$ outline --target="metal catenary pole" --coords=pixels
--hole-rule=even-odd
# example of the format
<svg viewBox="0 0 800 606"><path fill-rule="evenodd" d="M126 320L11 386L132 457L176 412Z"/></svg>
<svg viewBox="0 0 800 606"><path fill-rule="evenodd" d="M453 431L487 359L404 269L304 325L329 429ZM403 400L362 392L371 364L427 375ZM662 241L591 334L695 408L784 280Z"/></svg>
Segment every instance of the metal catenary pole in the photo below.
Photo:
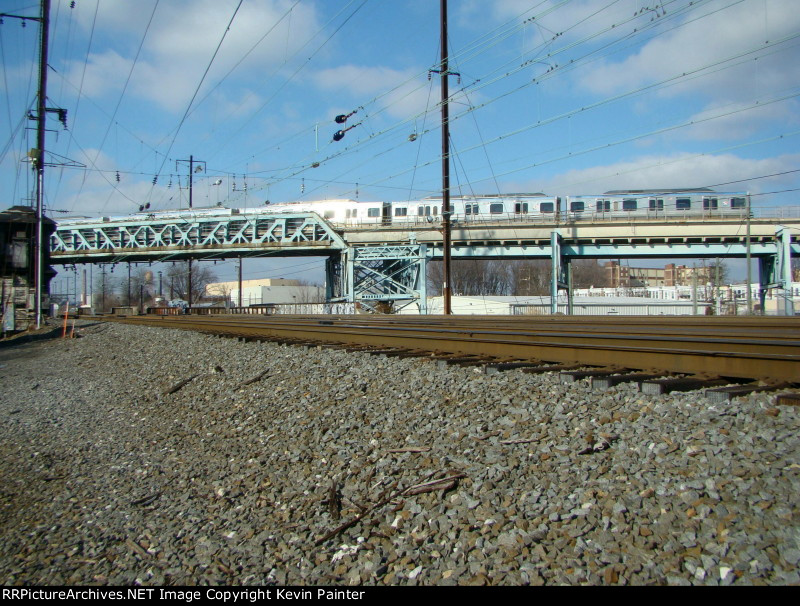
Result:
<svg viewBox="0 0 800 606"><path fill-rule="evenodd" d="M36 210L35 272L35 324L37 329L41 327L42 311L43 263L43 216L46 116L47 111L46 105L47 63L48 58L49 24L50 0L42 0L40 22L41 26L40 45L39 77L37 131L37 157L36 161L37 181Z"/></svg>
<svg viewBox="0 0 800 606"><path fill-rule="evenodd" d="M447 0L440 0L441 50L441 63L440 67L442 108L441 112L442 126L442 188L443 198L442 202L443 250L443 311L446 316L452 314L451 299L451 237L450 206L450 185L449 162L450 158L449 143L449 108L448 103L449 97L448 76L449 78L448 49Z"/></svg>

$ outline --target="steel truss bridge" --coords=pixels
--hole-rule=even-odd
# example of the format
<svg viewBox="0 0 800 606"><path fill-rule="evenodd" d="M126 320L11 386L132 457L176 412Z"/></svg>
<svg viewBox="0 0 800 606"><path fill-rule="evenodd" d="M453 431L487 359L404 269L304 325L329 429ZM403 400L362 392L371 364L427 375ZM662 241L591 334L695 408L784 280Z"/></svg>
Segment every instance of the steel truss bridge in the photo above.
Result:
<svg viewBox="0 0 800 606"><path fill-rule="evenodd" d="M326 256L327 299L332 302L358 302L369 305L382 300L418 304L421 314L426 312L426 270L428 261L442 258L442 232L436 224L425 223L388 226L374 225L335 227L315 213L269 214L243 210L238 214L219 216L201 214L164 219L153 215L61 222L50 239L50 255L52 264L127 263L285 256ZM762 307L767 289L776 288L784 290L784 312L793 316L791 258L800 253L800 219L762 219L738 220L699 218L691 219L606 219L601 222L543 222L522 221L458 224L452 229L453 259L552 259L551 304L555 313L559 291L570 291L572 259L630 258L745 258L748 254L757 260Z"/></svg>

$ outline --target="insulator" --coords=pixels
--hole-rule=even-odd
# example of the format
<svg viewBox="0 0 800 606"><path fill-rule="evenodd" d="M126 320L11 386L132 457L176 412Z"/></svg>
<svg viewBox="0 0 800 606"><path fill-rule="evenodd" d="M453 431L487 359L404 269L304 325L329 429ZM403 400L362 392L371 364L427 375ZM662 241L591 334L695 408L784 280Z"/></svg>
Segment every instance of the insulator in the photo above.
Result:
<svg viewBox="0 0 800 606"><path fill-rule="evenodd" d="M347 121L348 117L347 115L337 115L335 118L335 122L339 124L343 124Z"/></svg>
<svg viewBox="0 0 800 606"><path fill-rule="evenodd" d="M339 141L343 139L345 135L345 131L341 130L340 130L335 133L334 132L333 139L335 141Z"/></svg>

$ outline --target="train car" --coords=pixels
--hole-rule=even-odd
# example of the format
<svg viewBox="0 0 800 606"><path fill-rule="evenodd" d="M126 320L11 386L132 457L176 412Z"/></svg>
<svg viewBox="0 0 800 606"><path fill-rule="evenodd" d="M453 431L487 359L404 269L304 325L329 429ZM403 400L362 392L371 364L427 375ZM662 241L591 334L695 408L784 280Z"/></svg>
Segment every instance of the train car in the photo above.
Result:
<svg viewBox="0 0 800 606"><path fill-rule="evenodd" d="M94 217L76 216L64 217L58 221L59 226L70 226L79 227L83 225L102 223L140 223L144 221L154 221L191 220L206 218L225 217L239 214L241 209L219 206L214 207L183 209L172 209L156 211L142 211L127 215Z"/></svg>
<svg viewBox="0 0 800 606"><path fill-rule="evenodd" d="M349 199L336 199L332 200L268 204L259 211L269 213L297 213L314 212L324 219L337 226L375 225L391 225L390 204L385 202L358 201Z"/></svg>
<svg viewBox="0 0 800 606"><path fill-rule="evenodd" d="M562 214L565 220L601 220L609 218L624 218L711 217L746 217L750 209L749 192L716 192L709 189L681 190L620 190L597 194L566 196Z"/></svg>
<svg viewBox="0 0 800 606"><path fill-rule="evenodd" d="M546 216L554 216L558 211L558 199L539 193L534 194L512 194L496 196L453 196L450 201L451 219L454 223L459 223L512 220L525 217ZM418 201L392 202L392 223L397 224L427 222L427 223L440 222L442 218L442 199L439 195Z"/></svg>
<svg viewBox="0 0 800 606"><path fill-rule="evenodd" d="M553 223L629 218L734 217L745 218L750 209L749 194L744 192L716 192L710 189L675 189L671 190L619 190L596 194L552 196L541 193L526 193L495 195L455 196L451 198L451 220L454 224L475 222L530 221ZM434 196L418 200L385 202L342 199L267 204L257 210L217 207L140 212L125 216L94 218L66 218L59 221L59 225L79 227L100 222L127 223L183 220L188 221L231 217L239 214L303 213L314 212L336 227L410 225L440 223L442 219L442 196Z"/></svg>

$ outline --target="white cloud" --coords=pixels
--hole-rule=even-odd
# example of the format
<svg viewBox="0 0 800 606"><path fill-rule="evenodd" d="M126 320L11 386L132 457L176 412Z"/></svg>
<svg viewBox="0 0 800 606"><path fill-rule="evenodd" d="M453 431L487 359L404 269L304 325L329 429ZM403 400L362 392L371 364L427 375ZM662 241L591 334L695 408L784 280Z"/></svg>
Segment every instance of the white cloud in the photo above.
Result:
<svg viewBox="0 0 800 606"><path fill-rule="evenodd" d="M793 3L758 0L747 0L739 4L716 11L726 6L721 2L712 2L682 18L684 24L647 42L636 52L616 61L607 59L592 63L590 69L582 70L575 83L595 94L609 95L633 89L719 63L703 77L692 79L683 84L663 89L664 96L695 94L707 99L732 100L752 97L754 92L763 93L786 87L786 82L797 82L800 77L800 68L797 64L798 51L794 49L761 58L755 63L748 61L738 67L722 69L725 60L753 49L764 48L768 39L774 42L797 32L800 27L800 15ZM701 14L708 14L704 18L696 19Z"/></svg>
<svg viewBox="0 0 800 606"><path fill-rule="evenodd" d="M312 77L313 82L322 90L335 93L341 97L346 96L359 104L369 102L375 97L380 96L376 106L367 108L371 114L381 108L385 108L388 115L397 118L410 118L426 109L429 97L427 81L418 77L419 71L412 69L399 70L381 66L367 66L343 65L315 73Z"/></svg>
<svg viewBox="0 0 800 606"><path fill-rule="evenodd" d="M690 120L697 123L687 128L681 135L687 139L700 140L733 140L747 138L762 132L772 124L779 123L784 126L796 129L800 119L800 104L794 98L769 105L757 105L736 103L719 107L715 104L692 116ZM702 121L711 116L721 116L707 121Z"/></svg>
<svg viewBox="0 0 800 606"><path fill-rule="evenodd" d="M800 160L800 154L794 154L762 159L743 158L732 154L704 155L681 153L667 156L650 155L623 162L570 171L544 179L508 184L507 191L540 191L569 194L590 193L621 189L644 189L704 187L795 170ZM771 191L776 183L792 183L797 181L796 175L788 175L778 179L756 180L720 186L719 190L748 190L754 192Z"/></svg>
<svg viewBox="0 0 800 606"><path fill-rule="evenodd" d="M172 0L159 4L134 69L129 92L140 98L155 102L165 109L175 112L186 106L199 83L223 35L237 5L234 0ZM263 0L256 3L244 3L238 12L205 80L203 93L225 76L232 82L263 86L268 75L290 58L319 28L314 6L301 3L268 35L264 37L294 3L290 0ZM93 48L102 48L103 44L114 47L91 53L87 62L84 92L91 95L120 90L129 72L152 11L152 7L120 0L104 0L101 4L95 29L100 32ZM84 68L84 61L74 61L68 68L70 81L77 86ZM81 12L81 21L86 29L90 28L93 14ZM230 74L239 61L243 62Z"/></svg>

